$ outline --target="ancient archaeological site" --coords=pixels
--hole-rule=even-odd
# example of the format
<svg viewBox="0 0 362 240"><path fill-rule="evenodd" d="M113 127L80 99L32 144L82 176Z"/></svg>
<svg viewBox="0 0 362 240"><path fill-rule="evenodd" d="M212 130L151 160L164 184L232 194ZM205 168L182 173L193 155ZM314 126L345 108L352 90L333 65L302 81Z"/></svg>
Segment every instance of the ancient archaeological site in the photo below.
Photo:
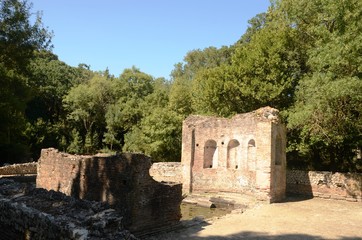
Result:
<svg viewBox="0 0 362 240"><path fill-rule="evenodd" d="M0 239L182 239L222 239L220 234L231 226L222 222L228 215L218 220L211 220L195 215L186 221L181 207L186 204L206 209L223 208L234 216L247 216L252 223L254 217L251 213L257 209L277 208L297 199L301 203L305 200L315 198L336 202L341 206L345 203L362 208L362 174L287 170L286 155L286 130L276 109L265 107L249 113L235 115L231 119L193 115L183 120L182 133L182 153L181 162L153 163L158 161L142 154L130 153L123 153L111 155L101 154L91 156L67 154L52 148L42 150L40 158L33 163L6 166L0 168ZM224 236L227 239L280 239L276 236L245 234L247 224L236 224L232 226L242 233ZM205 225L217 226L216 235L197 236ZM301 238L287 238L292 235L278 235L284 239L324 239L322 238L310 238L306 235L297 235ZM362 217L361 210L353 217ZM354 237L362 237L362 231L360 235L353 233ZM270 215L267 222L275 218ZM193 229L192 233L187 229Z"/></svg>

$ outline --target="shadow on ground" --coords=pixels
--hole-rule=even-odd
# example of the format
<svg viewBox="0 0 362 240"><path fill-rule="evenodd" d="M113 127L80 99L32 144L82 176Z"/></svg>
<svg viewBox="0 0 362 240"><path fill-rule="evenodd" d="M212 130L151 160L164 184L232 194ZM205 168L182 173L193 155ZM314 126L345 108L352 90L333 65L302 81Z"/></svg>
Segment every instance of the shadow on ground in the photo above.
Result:
<svg viewBox="0 0 362 240"><path fill-rule="evenodd" d="M308 200L313 199L313 196L306 196L294 194L288 194L286 198L282 201L280 203L297 202L305 201Z"/></svg>
<svg viewBox="0 0 362 240"><path fill-rule="evenodd" d="M235 239L258 240L324 240L325 238L320 236L316 236L305 234L286 234L270 235L266 233L262 232L253 232L245 231L235 234L224 236L216 236L218 235L210 236L197 236L197 233L201 231L205 226L210 225L206 223L205 225L200 225L188 230L189 231L181 230L180 232L176 231L171 233L166 233L155 236L142 238L142 239L155 240L164 240L179 239L202 240L214 240ZM362 240L362 238L358 237L345 237L341 236L335 240Z"/></svg>
<svg viewBox="0 0 362 240"><path fill-rule="evenodd" d="M322 238L324 237L304 234L290 234L270 235L266 234L268 233L256 232L241 232L236 234L225 236L220 237L220 236L194 237L190 236L190 238L188 239L203 240L210 239L208 240L235 239L258 240L321 240L326 238ZM357 240L362 238L340 237L342 238L338 238L338 240Z"/></svg>

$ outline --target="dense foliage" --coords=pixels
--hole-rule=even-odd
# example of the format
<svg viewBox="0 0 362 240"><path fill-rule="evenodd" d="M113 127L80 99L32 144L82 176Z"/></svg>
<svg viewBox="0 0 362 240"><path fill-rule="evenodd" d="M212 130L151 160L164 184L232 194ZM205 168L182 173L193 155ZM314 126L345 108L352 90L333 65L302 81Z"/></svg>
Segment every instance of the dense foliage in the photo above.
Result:
<svg viewBox="0 0 362 240"><path fill-rule="evenodd" d="M34 24L30 23L31 5L24 0L2 0L0 8L0 75L1 81L0 98L0 155L2 161L16 162L38 157L40 149L46 147L55 147L68 152L80 154L104 151L125 151L142 152L151 156L157 161L178 161L180 157L182 120L190 114L203 114L229 117L237 113L248 112L267 105L280 109L288 130L288 167L293 168L340 171L362 171L362 161L358 153L362 145L362 2L358 0L333 1L329 0L273 0L268 11L257 15L249 21L249 27L236 43L229 47L197 49L187 53L182 63L176 63L170 79L156 79L134 67L125 70L117 77L110 75L108 71L100 72L91 71L85 63L71 68L49 50L51 35L43 26L39 14Z"/></svg>
<svg viewBox="0 0 362 240"><path fill-rule="evenodd" d="M51 35L47 31L42 25L40 15L37 16L34 24L30 23L30 19L29 5L25 2L20 2L16 0L5 0L0 2L0 79L1 83L0 94L0 149L1 157L7 160L14 158L23 158L27 151L27 141L23 131L26 129L26 120L25 111L27 103L31 97L31 86L28 82L29 76L29 67L31 60L35 57L34 52L48 48Z"/></svg>

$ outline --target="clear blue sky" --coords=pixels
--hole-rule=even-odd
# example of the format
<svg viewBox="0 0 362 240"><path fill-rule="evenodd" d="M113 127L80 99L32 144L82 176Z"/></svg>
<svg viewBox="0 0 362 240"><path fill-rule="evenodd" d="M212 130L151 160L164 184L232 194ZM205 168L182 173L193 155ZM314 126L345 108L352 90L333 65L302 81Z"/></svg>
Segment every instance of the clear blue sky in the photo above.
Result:
<svg viewBox="0 0 362 240"><path fill-rule="evenodd" d="M101 0L28 0L33 3L33 11L43 11L43 24L54 32L53 43L54 47L53 52L58 55L59 59L72 66L77 66L80 62L90 65L93 71L103 71L108 67L111 73L117 76L126 68L136 66L142 71L156 77L164 77L168 79L175 64L182 61L187 52L196 49L203 49L210 46L219 47L224 45L228 46L236 42L245 31L248 25L247 21L258 13L265 12L270 4L268 0Z"/></svg>

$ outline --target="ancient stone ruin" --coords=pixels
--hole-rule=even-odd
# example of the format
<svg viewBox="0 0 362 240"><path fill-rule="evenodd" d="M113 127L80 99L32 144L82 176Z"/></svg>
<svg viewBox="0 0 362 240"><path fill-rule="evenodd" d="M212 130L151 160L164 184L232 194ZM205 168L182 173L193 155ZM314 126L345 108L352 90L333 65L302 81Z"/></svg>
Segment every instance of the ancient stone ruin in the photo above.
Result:
<svg viewBox="0 0 362 240"><path fill-rule="evenodd" d="M185 193L204 191L246 193L257 195L261 199L273 202L282 200L285 196L286 182L286 155L285 151L286 141L286 131L284 126L281 122L277 110L269 107L265 107L249 113L236 115L230 119L204 116L190 116L183 122L182 139L182 161L183 189Z"/></svg>
<svg viewBox="0 0 362 240"><path fill-rule="evenodd" d="M151 166L151 159L145 155L139 154L131 154L88 156L73 155L62 153L55 149L43 149L38 164L36 187L50 190L59 191L67 195L82 199L98 201L107 203L123 215L123 223L131 232L135 233L172 225L178 223L181 217L180 206L182 199L182 185L175 183L161 183L154 180L149 174L149 170Z"/></svg>
<svg viewBox="0 0 362 240"><path fill-rule="evenodd" d="M12 176L19 175L23 176L28 175L36 175L37 169L37 163L35 162L29 162L31 163L14 164L2 167L0 167L0 176Z"/></svg>
<svg viewBox="0 0 362 240"><path fill-rule="evenodd" d="M124 228L123 217L120 213L110 208L108 204L99 202L75 199L59 192L38 189L31 183L21 183L5 178L0 178L0 239L4 240L23 239L87 239L91 240L110 239L136 239L129 231Z"/></svg>

